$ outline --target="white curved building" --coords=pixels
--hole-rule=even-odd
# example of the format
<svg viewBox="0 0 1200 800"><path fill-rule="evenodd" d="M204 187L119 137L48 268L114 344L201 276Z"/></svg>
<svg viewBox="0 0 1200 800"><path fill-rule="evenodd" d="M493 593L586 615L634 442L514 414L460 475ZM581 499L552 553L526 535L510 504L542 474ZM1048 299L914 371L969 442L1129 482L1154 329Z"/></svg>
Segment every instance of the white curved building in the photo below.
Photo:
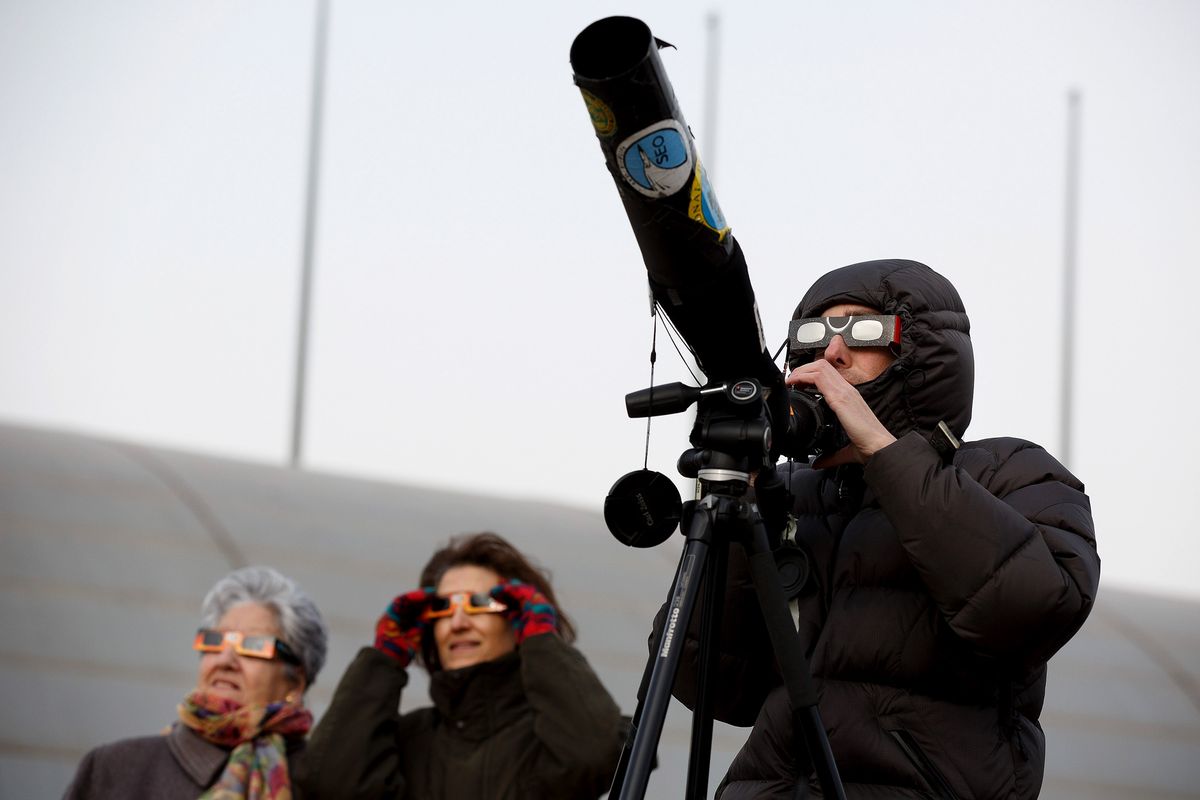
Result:
<svg viewBox="0 0 1200 800"><path fill-rule="evenodd" d="M455 533L494 529L550 568L563 606L578 621L580 646L626 714L632 714L645 659L649 621L667 594L682 537L649 551L624 548L609 535L598 513L556 505L522 502L317 474L152 448L86 436L0 425L0 798L60 797L84 751L104 742L159 730L173 719L175 705L194 684L196 658L190 646L204 592L231 567L267 563L298 580L316 600L331 627L330 657L308 698L318 720L344 667L359 647L372 641L376 617L395 594L414 585L429 552ZM1200 798L1200 603L1102 587L1098 605L1082 631L1050 664L1050 684L1043 721L1050 742L1044 799ZM679 797L686 781L690 714L673 702L647 797ZM711 782L714 787L747 732L718 724L714 738ZM402 706L426 705L426 684L416 669ZM1106 530L1098 521L1101 555Z"/></svg>

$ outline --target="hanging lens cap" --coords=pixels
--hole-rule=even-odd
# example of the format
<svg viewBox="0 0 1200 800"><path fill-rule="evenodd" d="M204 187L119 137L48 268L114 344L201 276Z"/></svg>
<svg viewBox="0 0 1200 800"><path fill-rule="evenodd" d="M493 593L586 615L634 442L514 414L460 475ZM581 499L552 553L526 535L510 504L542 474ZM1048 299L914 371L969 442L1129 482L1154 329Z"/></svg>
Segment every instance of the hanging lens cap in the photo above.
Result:
<svg viewBox="0 0 1200 800"><path fill-rule="evenodd" d="M789 599L794 599L801 594L810 576L810 568L808 556L805 550L790 541L785 541L774 553L778 571L785 596Z"/></svg>
<svg viewBox="0 0 1200 800"><path fill-rule="evenodd" d="M627 473L615 482L604 502L604 517L607 527L617 540L628 546L642 548L654 547L665 541L677 527L681 516L682 504L679 492L674 483L661 473L644 469Z"/></svg>

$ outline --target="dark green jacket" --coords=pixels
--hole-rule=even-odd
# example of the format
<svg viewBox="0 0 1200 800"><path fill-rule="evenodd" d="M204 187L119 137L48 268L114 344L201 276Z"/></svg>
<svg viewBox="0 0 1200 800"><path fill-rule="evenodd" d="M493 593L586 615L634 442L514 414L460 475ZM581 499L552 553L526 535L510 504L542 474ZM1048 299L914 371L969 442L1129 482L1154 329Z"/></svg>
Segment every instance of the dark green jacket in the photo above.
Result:
<svg viewBox="0 0 1200 800"><path fill-rule="evenodd" d="M514 654L460 670L433 672L430 689L434 705L401 715L397 711L408 672L372 647L363 648L342 677L330 706L310 738L305 764L295 780L306 798L403 798L407 800L472 800L476 798L596 798L608 790L621 748L621 720L619 709L579 651L552 634L528 638Z"/></svg>

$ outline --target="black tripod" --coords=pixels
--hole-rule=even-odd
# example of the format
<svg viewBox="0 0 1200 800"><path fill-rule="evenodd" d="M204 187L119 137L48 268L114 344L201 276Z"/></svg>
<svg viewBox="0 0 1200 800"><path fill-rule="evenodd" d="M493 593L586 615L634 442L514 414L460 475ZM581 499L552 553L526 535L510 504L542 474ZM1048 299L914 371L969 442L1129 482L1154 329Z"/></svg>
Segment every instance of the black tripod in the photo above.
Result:
<svg viewBox="0 0 1200 800"><path fill-rule="evenodd" d="M608 797L623 800L644 797L667 710L683 644L702 584L706 587L701 610L699 688L694 709L686 798L703 798L707 793L713 714L713 680L717 650L713 643L722 612L729 543L739 541L745 548L755 589L793 711L793 729L797 742L797 765L812 763L826 799L846 797L817 709L817 699L808 665L789 610L764 522L756 506L745 500L749 477L745 459L705 450L705 466L697 471L706 493L702 500L684 504L681 528L687 539L669 596L664 623L643 676L643 689ZM808 769L800 768L795 797L805 797ZM804 746L808 759L798 748Z"/></svg>

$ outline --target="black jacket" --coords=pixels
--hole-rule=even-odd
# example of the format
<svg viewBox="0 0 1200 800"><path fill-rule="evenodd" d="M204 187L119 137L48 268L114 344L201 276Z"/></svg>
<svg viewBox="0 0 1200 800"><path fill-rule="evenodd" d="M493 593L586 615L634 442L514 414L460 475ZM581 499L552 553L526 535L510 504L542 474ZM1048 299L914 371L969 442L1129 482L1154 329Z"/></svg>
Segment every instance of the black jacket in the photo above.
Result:
<svg viewBox="0 0 1200 800"><path fill-rule="evenodd" d="M342 677L331 704L310 738L303 770L295 778L307 798L404 798L410 800L472 800L486 798L596 798L608 790L622 744L620 711L579 652L555 635L541 635L525 640L514 654L459 670L433 672L430 690L435 705L399 715L400 692L407 683L407 671L373 648L363 648Z"/></svg>
<svg viewBox="0 0 1200 800"><path fill-rule="evenodd" d="M798 600L799 630L818 687L820 712L848 797L1034 798L1041 785L1046 744L1038 721L1046 685L1046 661L1082 626L1095 598L1100 573L1089 503L1081 483L1040 447L1014 438L966 443L947 464L928 439L940 419L960 437L970 419L973 368L966 315L952 286L926 266L906 261L886 261L844 267L819 280L797 310L796 317L814 316L835 303L856 302L902 316L902 349L893 367L859 390L898 441L876 453L867 464L822 471L791 463L781 470L794 495L795 539L811 564L811 576ZM791 717L752 589L735 551L728 580L725 622L720 643L717 717L754 728L717 793L723 798L792 797L792 786L810 765L798 766ZM688 643L676 695L689 704L695 695L695 642Z"/></svg>

